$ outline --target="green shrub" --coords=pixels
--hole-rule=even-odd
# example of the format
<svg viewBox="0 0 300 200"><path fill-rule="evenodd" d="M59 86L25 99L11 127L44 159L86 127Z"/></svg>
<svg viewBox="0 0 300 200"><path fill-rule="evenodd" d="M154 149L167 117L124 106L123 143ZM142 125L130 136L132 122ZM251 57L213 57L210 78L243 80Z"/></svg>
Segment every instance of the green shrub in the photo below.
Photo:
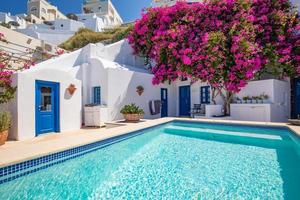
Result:
<svg viewBox="0 0 300 200"><path fill-rule="evenodd" d="M10 29L11 27L11 25L9 23L1 22L0 25L6 28Z"/></svg>
<svg viewBox="0 0 300 200"><path fill-rule="evenodd" d="M11 116L9 112L1 111L0 112L0 132L2 132L9 129L11 125Z"/></svg>
<svg viewBox="0 0 300 200"><path fill-rule="evenodd" d="M126 105L122 108L120 112L123 114L144 114L144 110L140 108L133 103L132 104Z"/></svg>
<svg viewBox="0 0 300 200"><path fill-rule="evenodd" d="M77 49L81 48L89 44L90 43L99 43L97 42L113 43L119 41L125 38L129 33L132 29L133 25L128 25L128 26L109 29L107 29L102 32L95 32L89 29L83 28L76 32L74 36L73 36L63 43L58 46L66 50L73 51Z"/></svg>

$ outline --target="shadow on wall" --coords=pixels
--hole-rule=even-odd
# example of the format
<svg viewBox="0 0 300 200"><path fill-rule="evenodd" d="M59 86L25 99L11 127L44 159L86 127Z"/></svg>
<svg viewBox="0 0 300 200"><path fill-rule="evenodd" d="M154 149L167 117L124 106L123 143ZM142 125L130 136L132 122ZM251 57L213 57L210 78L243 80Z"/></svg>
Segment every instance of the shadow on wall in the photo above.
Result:
<svg viewBox="0 0 300 200"><path fill-rule="evenodd" d="M136 66L144 66L144 59L133 54L133 50L126 40L123 40L119 49L119 51L116 51L117 53L113 61L116 62L127 65ZM113 49L111 49L109 50L110 52L114 49L119 47L118 46L118 45L113 46L109 47Z"/></svg>
<svg viewBox="0 0 300 200"><path fill-rule="evenodd" d="M64 99L68 100L71 99L72 96L66 88L64 94Z"/></svg>

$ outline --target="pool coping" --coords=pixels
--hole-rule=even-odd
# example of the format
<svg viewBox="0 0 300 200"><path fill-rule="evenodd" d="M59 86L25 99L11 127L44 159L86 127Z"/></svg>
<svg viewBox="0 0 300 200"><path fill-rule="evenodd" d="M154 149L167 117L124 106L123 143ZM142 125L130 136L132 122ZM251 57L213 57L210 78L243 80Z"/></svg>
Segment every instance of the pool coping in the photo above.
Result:
<svg viewBox="0 0 300 200"><path fill-rule="evenodd" d="M98 142L109 139L115 137L128 134L134 132L149 128L166 123L174 121L204 122L228 124L249 125L253 126L282 127L286 127L296 135L300 138L300 126L293 126L286 123L261 122L245 121L239 121L216 119L199 119L183 118L170 117L166 118L162 118L151 120L141 123L134 124L130 124L125 126L108 129L100 129L84 130L82 129L77 131L69 132L70 136L68 137L62 137L55 140L44 141L35 143L33 141L26 146L26 140L24 145L19 148L10 148L7 150L3 150L0 146L0 168L2 168L38 158L57 153L71 149ZM64 141L68 139L68 143ZM63 133L56 133L59 134L65 134ZM37 149L39 150L37 153Z"/></svg>

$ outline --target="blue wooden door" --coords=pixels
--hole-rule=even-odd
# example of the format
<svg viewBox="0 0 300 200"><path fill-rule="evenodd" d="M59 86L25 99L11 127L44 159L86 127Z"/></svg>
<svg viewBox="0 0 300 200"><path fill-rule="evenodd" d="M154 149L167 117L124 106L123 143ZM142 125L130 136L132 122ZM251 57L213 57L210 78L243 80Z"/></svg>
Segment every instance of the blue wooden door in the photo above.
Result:
<svg viewBox="0 0 300 200"><path fill-rule="evenodd" d="M190 116L190 106L191 102L190 97L190 86L180 86L179 89L179 115L182 116Z"/></svg>
<svg viewBox="0 0 300 200"><path fill-rule="evenodd" d="M296 118L300 117L300 79L296 79L295 82L294 98L295 105L294 118Z"/></svg>
<svg viewBox="0 0 300 200"><path fill-rule="evenodd" d="M168 115L168 90L165 88L161 88L161 104L162 102L161 111L161 117L167 117Z"/></svg>
<svg viewBox="0 0 300 200"><path fill-rule="evenodd" d="M59 85L58 83L42 81L36 81L36 121L36 135L37 135L50 132L58 132L59 130Z"/></svg>

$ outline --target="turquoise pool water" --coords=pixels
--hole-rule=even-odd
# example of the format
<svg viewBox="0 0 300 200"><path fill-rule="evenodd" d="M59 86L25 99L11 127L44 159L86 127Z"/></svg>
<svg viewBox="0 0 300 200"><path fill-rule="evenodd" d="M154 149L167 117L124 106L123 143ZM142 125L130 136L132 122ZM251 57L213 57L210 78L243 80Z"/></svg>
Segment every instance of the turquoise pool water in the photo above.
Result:
<svg viewBox="0 0 300 200"><path fill-rule="evenodd" d="M282 128L273 128L201 123L188 123L179 121L166 124L150 130L145 130L143 134L106 147L22 177L0 185L0 199L92 199L203 199L300 199L300 150L299 139L286 129Z"/></svg>

